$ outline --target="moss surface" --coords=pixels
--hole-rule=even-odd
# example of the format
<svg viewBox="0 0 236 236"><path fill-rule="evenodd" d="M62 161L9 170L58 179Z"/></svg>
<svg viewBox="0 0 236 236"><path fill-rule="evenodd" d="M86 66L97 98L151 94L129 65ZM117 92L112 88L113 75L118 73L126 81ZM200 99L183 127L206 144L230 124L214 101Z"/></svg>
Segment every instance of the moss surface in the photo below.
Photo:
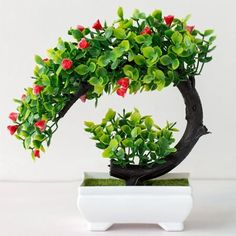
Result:
<svg viewBox="0 0 236 236"><path fill-rule="evenodd" d="M184 178L182 179L156 179L145 181L144 184L146 186L189 186L189 182L188 179ZM110 178L106 179L98 179L88 178L83 181L82 186L125 186L125 181L120 179L114 179Z"/></svg>

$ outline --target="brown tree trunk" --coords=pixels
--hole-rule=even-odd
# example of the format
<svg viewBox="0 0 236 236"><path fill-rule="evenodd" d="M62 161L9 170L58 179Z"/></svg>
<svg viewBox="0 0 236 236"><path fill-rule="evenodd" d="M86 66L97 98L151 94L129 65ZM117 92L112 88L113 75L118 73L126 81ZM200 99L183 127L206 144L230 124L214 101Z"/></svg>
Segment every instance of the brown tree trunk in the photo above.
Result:
<svg viewBox="0 0 236 236"><path fill-rule="evenodd" d="M189 80L181 82L177 86L184 99L185 104L186 108L186 115L187 125L184 133L178 144L174 147L178 150L176 152L171 154L165 158L166 163L155 166L151 168L143 168L137 165L132 165L124 168L114 165L111 161L110 168L110 175L119 178L126 180L126 185L140 185L146 180L158 177L167 173L178 165L185 159L197 142L201 136L209 133L207 129L203 124L203 114L201 102L200 98L196 90L195 85L195 80L193 76Z"/></svg>

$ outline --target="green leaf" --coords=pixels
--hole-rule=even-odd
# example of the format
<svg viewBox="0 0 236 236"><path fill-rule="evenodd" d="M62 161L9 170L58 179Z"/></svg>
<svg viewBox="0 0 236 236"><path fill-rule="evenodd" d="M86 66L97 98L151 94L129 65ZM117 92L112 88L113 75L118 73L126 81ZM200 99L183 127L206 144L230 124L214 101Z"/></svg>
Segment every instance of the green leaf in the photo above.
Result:
<svg viewBox="0 0 236 236"><path fill-rule="evenodd" d="M128 40L123 40L119 45L119 47L123 49L124 51L128 51L130 48L130 44Z"/></svg>
<svg viewBox="0 0 236 236"><path fill-rule="evenodd" d="M146 18L145 14L141 12L137 9L135 9L133 13L133 18L136 19L145 19Z"/></svg>
<svg viewBox="0 0 236 236"><path fill-rule="evenodd" d="M35 54L35 58L34 58L36 63L40 65L44 65L44 62L40 56L36 55Z"/></svg>
<svg viewBox="0 0 236 236"><path fill-rule="evenodd" d="M105 38L108 39L112 36L113 32L113 27L109 27L105 29Z"/></svg>
<svg viewBox="0 0 236 236"><path fill-rule="evenodd" d="M163 71L159 70L155 70L155 77L159 80L164 80L165 78L165 73L164 75Z"/></svg>
<svg viewBox="0 0 236 236"><path fill-rule="evenodd" d="M172 58L168 55L163 55L160 59L161 64L165 66L171 64L172 62Z"/></svg>
<svg viewBox="0 0 236 236"><path fill-rule="evenodd" d="M88 73L89 73L90 70L88 66L84 64L81 64L77 66L74 70L80 75L84 75Z"/></svg>
<svg viewBox="0 0 236 236"><path fill-rule="evenodd" d="M34 136L34 140L36 140L41 141L45 139L45 136L42 134L38 134Z"/></svg>
<svg viewBox="0 0 236 236"><path fill-rule="evenodd" d="M37 140L33 140L33 145L36 149L40 149L41 145L41 142Z"/></svg>
<svg viewBox="0 0 236 236"><path fill-rule="evenodd" d="M94 86L100 84L100 82L99 78L95 77L91 77L88 81L90 84Z"/></svg>
<svg viewBox="0 0 236 236"><path fill-rule="evenodd" d="M137 65L144 65L146 62L145 58L141 55L140 54L135 56L134 55L134 60Z"/></svg>
<svg viewBox="0 0 236 236"><path fill-rule="evenodd" d="M216 39L216 36L212 36L209 38L209 42L213 43L212 42Z"/></svg>
<svg viewBox="0 0 236 236"><path fill-rule="evenodd" d="M126 37L126 33L124 29L120 28L116 28L115 30L114 28L114 36L118 39L125 39Z"/></svg>
<svg viewBox="0 0 236 236"><path fill-rule="evenodd" d="M70 31L73 37L78 41L79 41L84 37L83 33L78 30L71 29Z"/></svg>
<svg viewBox="0 0 236 236"><path fill-rule="evenodd" d="M204 36L208 36L212 34L214 31L215 30L209 29L208 29L204 31Z"/></svg>
<svg viewBox="0 0 236 236"><path fill-rule="evenodd" d="M155 46L155 48L154 46L155 52L159 58L162 54L162 51L160 47L159 46Z"/></svg>
<svg viewBox="0 0 236 236"><path fill-rule="evenodd" d="M103 55L99 57L97 63L99 66L104 67L108 65L110 61L110 58L104 55Z"/></svg>
<svg viewBox="0 0 236 236"><path fill-rule="evenodd" d="M95 124L92 122L86 121L85 120L84 125L90 128L92 128Z"/></svg>
<svg viewBox="0 0 236 236"><path fill-rule="evenodd" d="M113 152L111 148L109 147L108 147L103 151L102 156L105 158L111 158L113 156Z"/></svg>
<svg viewBox="0 0 236 236"><path fill-rule="evenodd" d="M123 68L124 74L130 78L134 77L133 76L133 73L134 69L131 65L125 65Z"/></svg>
<svg viewBox="0 0 236 236"><path fill-rule="evenodd" d="M50 112L51 111L53 110L53 106L51 102L44 102L43 105L46 110Z"/></svg>
<svg viewBox="0 0 236 236"><path fill-rule="evenodd" d="M100 149L106 149L107 147L107 145L103 143L96 143L96 147Z"/></svg>
<svg viewBox="0 0 236 236"><path fill-rule="evenodd" d="M109 144L110 140L109 135L104 134L100 137L99 138L99 139L102 143L107 144Z"/></svg>
<svg viewBox="0 0 236 236"><path fill-rule="evenodd" d="M130 119L132 121L136 124L140 122L141 118L141 116L138 110L136 110L131 114Z"/></svg>
<svg viewBox="0 0 236 236"><path fill-rule="evenodd" d="M31 136L28 136L24 141L24 147L27 149L29 149L31 142Z"/></svg>
<svg viewBox="0 0 236 236"><path fill-rule="evenodd" d="M122 19L123 19L123 8L121 7L119 7L117 11L117 15Z"/></svg>
<svg viewBox="0 0 236 236"><path fill-rule="evenodd" d="M46 74L43 74L42 77L42 81L43 85L48 86L49 86L51 82L49 78Z"/></svg>
<svg viewBox="0 0 236 236"><path fill-rule="evenodd" d="M183 39L183 38L182 34L177 31L176 31L172 34L171 38L173 42L173 43L177 45L177 44L181 44L181 43Z"/></svg>
<svg viewBox="0 0 236 236"><path fill-rule="evenodd" d="M134 38L137 43L140 44L144 43L145 41L145 37L143 35L139 35Z"/></svg>
<svg viewBox="0 0 236 236"><path fill-rule="evenodd" d="M127 125L123 125L121 128L122 131L128 135L130 135L131 131L130 127Z"/></svg>
<svg viewBox="0 0 236 236"><path fill-rule="evenodd" d="M94 62L90 62L89 67L89 71L93 73L96 69L96 64Z"/></svg>
<svg viewBox="0 0 236 236"><path fill-rule="evenodd" d="M157 84L157 90L160 91L165 87L165 80L158 80L156 84Z"/></svg>
<svg viewBox="0 0 236 236"><path fill-rule="evenodd" d="M65 51L65 45L62 39L59 37L58 40L57 47L58 49L63 51L64 49Z"/></svg>
<svg viewBox="0 0 236 236"><path fill-rule="evenodd" d="M111 123L111 125L106 126L106 129L109 134L110 134L114 131L114 127Z"/></svg>
<svg viewBox="0 0 236 236"><path fill-rule="evenodd" d="M111 69L114 70L117 68L120 62L120 60L118 59L114 61L111 65Z"/></svg>
<svg viewBox="0 0 236 236"><path fill-rule="evenodd" d="M109 144L109 149L110 147L112 151L115 151L118 147L119 144L117 140L115 139L111 139L111 140Z"/></svg>
<svg viewBox="0 0 236 236"><path fill-rule="evenodd" d="M183 51L184 49L179 45L174 45L176 46L172 46L171 48L173 51L174 52L178 55L180 55Z"/></svg>
<svg viewBox="0 0 236 236"><path fill-rule="evenodd" d="M98 84L94 86L94 92L99 96L103 93L104 87L103 85Z"/></svg>
<svg viewBox="0 0 236 236"><path fill-rule="evenodd" d="M142 50L143 55L147 58L153 58L155 55L155 51L153 47L149 46L148 47L144 47Z"/></svg>
<svg viewBox="0 0 236 236"><path fill-rule="evenodd" d="M115 47L112 51L114 54L116 58L118 58L122 56L124 52L123 48L117 47Z"/></svg>
<svg viewBox="0 0 236 236"><path fill-rule="evenodd" d="M123 158L124 160L125 154L125 150L124 152L123 148L121 148L117 151L116 155L118 158L122 160Z"/></svg>
<svg viewBox="0 0 236 236"><path fill-rule="evenodd" d="M148 130L149 128L149 131L152 127L154 123L152 118L150 117L146 117L144 121L145 124Z"/></svg>
<svg viewBox="0 0 236 236"><path fill-rule="evenodd" d="M136 147L140 146L143 142L144 141L140 138L138 138L134 143L134 144Z"/></svg>
<svg viewBox="0 0 236 236"><path fill-rule="evenodd" d="M161 21L162 19L162 11L157 9L158 10L155 10L152 12L152 16L158 20Z"/></svg>
<svg viewBox="0 0 236 236"><path fill-rule="evenodd" d="M131 138L127 138L123 140L122 143L125 147L132 147L133 146L133 142Z"/></svg>
<svg viewBox="0 0 236 236"><path fill-rule="evenodd" d="M143 82L147 84L151 83L155 78L154 76L150 75L145 75L143 79Z"/></svg>
<svg viewBox="0 0 236 236"><path fill-rule="evenodd" d="M184 38L184 42L185 48L189 48L190 47L192 43L191 42L191 38L187 35L185 35Z"/></svg>
<svg viewBox="0 0 236 236"><path fill-rule="evenodd" d="M131 132L131 136L134 138L136 138L141 132L141 128L139 127L135 127Z"/></svg>
<svg viewBox="0 0 236 236"><path fill-rule="evenodd" d="M116 112L110 108L109 110L108 108L107 114L106 112L105 118L108 122L109 119L109 121L113 119L114 117L115 119Z"/></svg>
<svg viewBox="0 0 236 236"><path fill-rule="evenodd" d="M177 58L173 60L172 63L172 69L175 70L179 67L179 60Z"/></svg>

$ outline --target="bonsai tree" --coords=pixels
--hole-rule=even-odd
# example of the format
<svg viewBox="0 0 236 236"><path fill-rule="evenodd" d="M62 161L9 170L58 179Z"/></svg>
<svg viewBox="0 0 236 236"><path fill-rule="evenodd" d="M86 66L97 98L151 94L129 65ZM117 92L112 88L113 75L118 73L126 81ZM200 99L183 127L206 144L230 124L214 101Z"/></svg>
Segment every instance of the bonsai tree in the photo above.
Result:
<svg viewBox="0 0 236 236"><path fill-rule="evenodd" d="M47 50L48 57L42 58L36 54L35 58L36 64L33 77L34 82L32 87L26 88L21 98L14 101L18 103L17 112L12 112L8 117L15 123L7 127L11 134L22 141L24 148L31 150L32 158L39 158L45 147L45 143L49 146L54 132L57 130L59 121L69 110L74 103L79 99L83 101L94 99L96 106L103 93L111 93L116 92L118 96L124 97L126 93L135 94L139 91L161 90L170 85L175 86L181 93L185 101L187 126L183 136L175 147L176 151L170 153L164 158L165 162L145 166L129 163L120 165L111 158L110 169L110 174L126 180L128 184L139 184L146 179L153 178L167 173L184 160L201 136L208 133L207 129L203 124L203 116L201 102L195 87L195 76L201 73L204 65L213 58L207 54L215 48L212 44L216 37L212 36L213 30L209 29L202 32L192 26L188 25L189 16L183 19L179 19L172 15L162 16L161 10L156 10L147 16L138 10L134 11L133 15L129 18L124 17L121 6L118 10L118 19L111 25L97 21L90 28L79 25L75 28L69 29L68 34L72 36L73 41L65 41L59 38L56 47ZM174 127L167 124L170 129Z"/></svg>

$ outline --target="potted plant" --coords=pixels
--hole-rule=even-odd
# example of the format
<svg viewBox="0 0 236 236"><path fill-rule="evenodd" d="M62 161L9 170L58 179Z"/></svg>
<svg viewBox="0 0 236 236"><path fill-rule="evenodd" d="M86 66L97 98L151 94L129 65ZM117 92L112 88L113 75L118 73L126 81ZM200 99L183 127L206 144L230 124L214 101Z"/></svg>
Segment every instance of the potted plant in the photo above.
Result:
<svg viewBox="0 0 236 236"><path fill-rule="evenodd" d="M17 112L12 112L8 117L15 123L7 127L11 134L22 141L24 148L31 150L32 159L40 158L41 152L45 151L45 144L50 145L53 134L57 130L59 122L79 98L83 102L94 99L96 106L102 94L116 92L118 96L125 97L125 93L135 94L139 91L146 91L161 90L170 85L174 85L182 94L186 107L186 115L187 125L183 136L176 145L172 146L174 140L172 134L175 129L174 124L168 122L165 128L161 128L155 124L150 116L142 117L137 109L133 111L119 115L110 108L101 124L85 123L87 126L86 130L94 135L93 139L97 140L97 147L104 149L103 156L110 158L110 176L108 182L117 181L114 177L123 180L122 184L131 185L125 188L104 186L100 198L106 191L109 197L105 196L111 200L112 190L128 199L130 192L121 192L136 189L129 203L132 207L146 206L141 200L143 191L157 191L158 201L162 204L153 208L155 199L150 203L149 210L158 211L163 217L152 218L144 214L142 218L133 215L128 217L124 210L120 213L123 217L121 222L158 222L168 230L179 230L183 228L182 224L191 208L191 194L189 186L182 187L152 188L148 186L133 186L137 185L147 185L148 180L162 176L170 171L182 162L190 152L201 136L207 134L208 130L203 124L203 115L201 102L195 86L195 77L201 73L205 63L211 61L212 57L207 55L216 47L212 45L215 38L212 34L214 30L208 29L202 32L187 24L189 16L183 19L179 19L172 15L163 16L160 10L153 11L149 16L136 9L129 19L124 17L121 6L118 10L118 18L112 25L102 24L98 19L90 28L79 25L75 28L71 28L68 33L73 37L73 41L65 41L59 38L56 46L47 51L48 57L42 59L39 55L35 55L36 66L34 70L34 85L26 90L20 99L14 99L18 103ZM84 213L92 217L91 229L105 229L112 223L116 222L117 218L101 222L95 220L88 203L84 202L82 208L87 208L90 213ZM90 194L99 187L85 187L93 176L104 183L105 175L96 177L98 174L87 173L85 182L79 191L94 201ZM178 206L182 207L181 202L187 202L188 208L180 218L171 218L173 211L162 211L160 207L169 205L176 214ZM122 210L123 200L118 204ZM177 196L171 190L177 189ZM80 203L86 199L82 196ZM167 194L162 196L162 190ZM171 178L169 174L164 178ZM121 181L116 182L119 186ZM106 214L111 216L110 211ZM180 202L175 202L177 198Z"/></svg>

